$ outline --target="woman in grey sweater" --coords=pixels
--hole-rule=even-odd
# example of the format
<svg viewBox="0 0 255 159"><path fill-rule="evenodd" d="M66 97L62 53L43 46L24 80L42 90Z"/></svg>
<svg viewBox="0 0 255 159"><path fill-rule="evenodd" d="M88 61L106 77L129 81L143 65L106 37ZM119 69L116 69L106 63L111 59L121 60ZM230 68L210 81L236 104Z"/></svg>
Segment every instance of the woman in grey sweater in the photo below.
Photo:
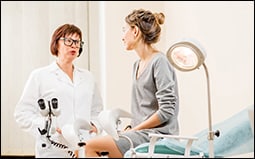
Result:
<svg viewBox="0 0 255 159"><path fill-rule="evenodd" d="M175 71L164 54L152 45L159 41L161 30L160 25L164 23L164 19L165 17L163 13L153 13L148 10L141 9L132 11L125 19L126 24L123 28L123 37L122 39L127 50L134 50L140 58L134 63L133 70L133 77L131 111L133 117L131 123L131 127L127 130L123 131L122 134L129 138L133 143L134 147L135 147L150 140L148 133L157 133L179 135L179 126L178 119L179 105L178 86ZM107 152L109 157L123 157L126 151L130 150L130 144L127 138L120 137L118 140L114 140L111 136L107 135L107 136L98 137L90 140L86 143L85 152L85 157L94 157L99 156L103 152Z"/></svg>

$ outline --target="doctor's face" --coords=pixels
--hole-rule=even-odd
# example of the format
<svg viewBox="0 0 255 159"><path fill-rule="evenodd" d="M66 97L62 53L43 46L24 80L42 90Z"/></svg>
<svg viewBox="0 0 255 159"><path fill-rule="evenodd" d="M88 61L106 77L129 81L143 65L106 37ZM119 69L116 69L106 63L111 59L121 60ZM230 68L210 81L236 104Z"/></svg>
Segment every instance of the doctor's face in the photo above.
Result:
<svg viewBox="0 0 255 159"><path fill-rule="evenodd" d="M61 60L67 61L71 62L78 56L80 47L81 47L82 43L78 34L74 34L70 35L66 35L65 37L61 37L58 42L58 58Z"/></svg>

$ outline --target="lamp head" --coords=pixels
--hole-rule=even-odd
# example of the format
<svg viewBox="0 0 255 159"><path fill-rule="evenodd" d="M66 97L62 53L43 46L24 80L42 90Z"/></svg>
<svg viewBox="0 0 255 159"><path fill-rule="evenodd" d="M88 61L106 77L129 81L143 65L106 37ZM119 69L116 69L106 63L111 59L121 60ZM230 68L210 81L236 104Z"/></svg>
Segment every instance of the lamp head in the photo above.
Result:
<svg viewBox="0 0 255 159"><path fill-rule="evenodd" d="M191 71L200 67L201 64L203 64L206 56L206 54L204 50L197 41L196 41L192 39L185 39L175 43L171 46L167 52L167 57L170 63L176 68L181 71Z"/></svg>

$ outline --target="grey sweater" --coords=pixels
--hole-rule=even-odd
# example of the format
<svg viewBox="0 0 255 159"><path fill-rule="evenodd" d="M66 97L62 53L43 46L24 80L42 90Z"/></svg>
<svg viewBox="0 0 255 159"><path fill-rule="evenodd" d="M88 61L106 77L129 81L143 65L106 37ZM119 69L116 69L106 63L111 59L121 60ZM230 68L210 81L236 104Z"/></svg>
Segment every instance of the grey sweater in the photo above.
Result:
<svg viewBox="0 0 255 159"><path fill-rule="evenodd" d="M131 110L133 117L131 122L132 128L148 118L156 112L160 118L161 124L157 127L150 130L156 133L171 134L179 135L178 111L179 113L179 100L178 91L177 78L175 72L173 68L166 57L165 53L157 53L149 62L145 69L139 77L136 76L138 69L139 59L134 63L133 70L132 100L131 106Z"/></svg>

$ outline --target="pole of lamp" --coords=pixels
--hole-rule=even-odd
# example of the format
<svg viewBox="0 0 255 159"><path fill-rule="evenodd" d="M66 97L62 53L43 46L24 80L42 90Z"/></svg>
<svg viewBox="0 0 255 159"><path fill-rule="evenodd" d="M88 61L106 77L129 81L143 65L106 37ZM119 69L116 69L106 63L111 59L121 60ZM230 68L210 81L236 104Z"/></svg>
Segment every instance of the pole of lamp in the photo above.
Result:
<svg viewBox="0 0 255 159"><path fill-rule="evenodd" d="M206 74L207 82L207 87L208 103L208 115L209 127L208 134L209 150L209 158L214 158L214 145L213 141L214 137L214 132L212 130L212 123L211 108L210 90L209 77L208 69L207 68L205 63L203 63L203 66Z"/></svg>

